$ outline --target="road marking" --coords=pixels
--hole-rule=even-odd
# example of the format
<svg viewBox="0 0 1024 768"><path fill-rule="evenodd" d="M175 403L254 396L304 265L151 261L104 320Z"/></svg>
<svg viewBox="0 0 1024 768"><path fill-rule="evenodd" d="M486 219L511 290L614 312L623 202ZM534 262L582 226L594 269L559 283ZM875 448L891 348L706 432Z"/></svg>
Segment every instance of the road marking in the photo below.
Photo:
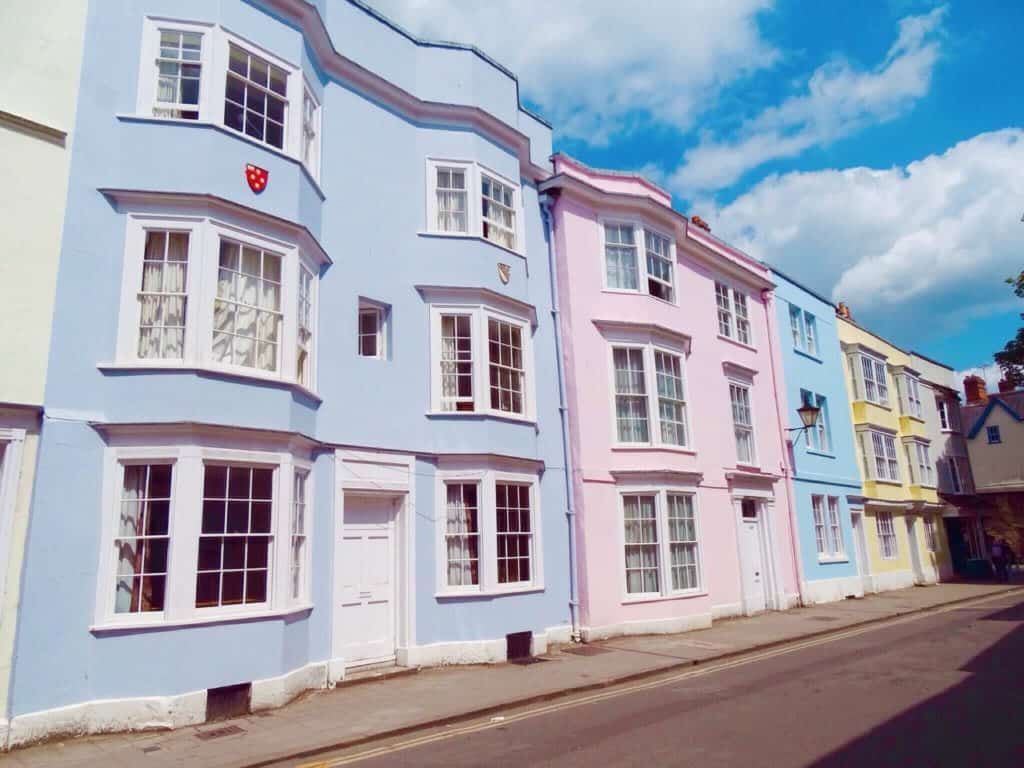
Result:
<svg viewBox="0 0 1024 768"><path fill-rule="evenodd" d="M472 723L438 733L420 736L391 744L369 749L350 755L322 761L301 764L297 768L333 768L411 749L428 744L488 730L551 713L570 709L680 682L850 638L898 625L1009 597L1019 596L1024 589L1015 589L915 613L845 630L805 641L795 640L790 644L762 651L756 651L735 658L649 681L611 689L529 709L519 713Z"/></svg>

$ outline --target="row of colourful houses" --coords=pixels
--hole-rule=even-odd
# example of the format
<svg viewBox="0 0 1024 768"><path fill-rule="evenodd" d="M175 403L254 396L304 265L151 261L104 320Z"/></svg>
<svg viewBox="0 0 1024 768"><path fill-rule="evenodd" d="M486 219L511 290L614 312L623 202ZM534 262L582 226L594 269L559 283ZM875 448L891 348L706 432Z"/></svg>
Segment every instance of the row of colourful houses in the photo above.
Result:
<svg viewBox="0 0 1024 768"><path fill-rule="evenodd" d="M0 341L7 363L0 381L0 737L9 746L59 733L192 724L239 695L254 710L280 705L305 689L333 685L355 666L502 661L523 643L535 654L555 643L705 627L720 618L839 599L948 578L955 559L984 558L952 370L883 340L797 281L740 252L672 208L671 195L639 176L592 169L551 149L551 126L520 105L516 77L475 48L419 41L356 0L135 0L41 5L17 0L0 11L5 28L23 30L2 55L13 79L0 115L4 185ZM800 407L816 421L802 429Z"/></svg>

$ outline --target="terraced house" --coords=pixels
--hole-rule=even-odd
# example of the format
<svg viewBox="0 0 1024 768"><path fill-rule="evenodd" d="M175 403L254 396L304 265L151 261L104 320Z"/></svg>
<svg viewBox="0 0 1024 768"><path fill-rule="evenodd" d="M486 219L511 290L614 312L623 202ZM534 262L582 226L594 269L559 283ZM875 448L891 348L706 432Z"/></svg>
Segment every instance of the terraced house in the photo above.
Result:
<svg viewBox="0 0 1024 768"><path fill-rule="evenodd" d="M668 632L707 626L716 618L793 606L799 600L791 513L786 484L779 390L781 374L774 351L777 341L769 269L714 237L671 208L671 195L640 177L592 169L560 153L554 157L554 176L540 186L550 196L564 349L579 575L580 631L588 640L627 633Z"/></svg>
<svg viewBox="0 0 1024 768"><path fill-rule="evenodd" d="M792 492L800 554L801 596L805 605L859 596L872 589L864 532L864 513L859 470L845 384L843 356L839 344L835 305L774 268L776 321L780 330L779 350L785 379L786 412L793 420L788 427L789 451L792 463ZM817 420L806 430L794 409L806 406L818 409Z"/></svg>
<svg viewBox="0 0 1024 768"><path fill-rule="evenodd" d="M863 480L864 537L871 591L881 591L936 581L950 573L951 564L946 532L941 522L937 467L928 425L932 415L938 420L935 399L910 354L855 323L846 306L840 303L837 316L838 334L845 360L845 372L853 426Z"/></svg>
<svg viewBox="0 0 1024 768"><path fill-rule="evenodd" d="M548 174L551 128L519 105L516 77L473 48L421 43L356 2L131 0L89 3L49 356L35 491L25 552L14 673L6 708L12 745L57 732L193 723L238 699L255 709L277 705L305 688L329 685L360 664L384 662L412 665L504 659L509 642L539 649L570 634L568 539L552 293L537 185Z"/></svg>

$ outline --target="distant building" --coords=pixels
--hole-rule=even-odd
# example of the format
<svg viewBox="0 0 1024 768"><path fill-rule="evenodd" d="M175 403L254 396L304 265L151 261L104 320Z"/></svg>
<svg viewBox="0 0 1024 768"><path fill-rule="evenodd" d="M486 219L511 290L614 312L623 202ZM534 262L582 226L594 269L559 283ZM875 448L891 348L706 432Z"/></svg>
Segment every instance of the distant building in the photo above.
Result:
<svg viewBox="0 0 1024 768"><path fill-rule="evenodd" d="M1004 382L1000 382L999 393L988 393L983 378L969 375L964 381L965 402L960 411L973 473L976 492L985 504L985 531L989 540L995 537L1005 537L1019 557L1024 551L1024 390L1015 390Z"/></svg>

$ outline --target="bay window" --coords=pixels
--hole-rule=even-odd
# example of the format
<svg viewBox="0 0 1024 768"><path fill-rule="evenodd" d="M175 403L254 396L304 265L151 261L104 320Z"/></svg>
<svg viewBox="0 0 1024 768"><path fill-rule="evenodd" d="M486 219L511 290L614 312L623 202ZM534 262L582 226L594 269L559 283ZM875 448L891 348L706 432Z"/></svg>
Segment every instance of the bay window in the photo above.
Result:
<svg viewBox="0 0 1024 768"><path fill-rule="evenodd" d="M935 470L931 463L928 443L920 440L908 440L906 444L907 456L913 482L919 485L935 487Z"/></svg>
<svg viewBox="0 0 1024 768"><path fill-rule="evenodd" d="M431 306L431 412L437 414L480 413L525 420L534 420L532 330L530 313L523 307L505 307L524 314L512 315L493 307L472 303L485 297L476 289L470 289L463 303L439 303Z"/></svg>
<svg viewBox="0 0 1024 768"><path fill-rule="evenodd" d="M648 226L637 222L620 222L604 221L602 225L604 257L605 289L642 293L670 302L675 302L675 244L673 240ZM639 258L640 244L643 244L643 259Z"/></svg>
<svg viewBox="0 0 1024 768"><path fill-rule="evenodd" d="M289 155L303 164L315 180L319 177L320 136L320 108L311 88L305 83L299 67L236 37L218 25L195 22L176 22L145 18L142 42L136 116L168 120L181 120L214 125L268 148Z"/></svg>
<svg viewBox="0 0 1024 768"><path fill-rule="evenodd" d="M620 500L623 524L625 595L627 600L698 593L703 589L698 531L694 492L662 488L620 490Z"/></svg>
<svg viewBox="0 0 1024 768"><path fill-rule="evenodd" d="M427 186L427 204L426 233L479 237L509 250L522 252L522 209L521 190L519 184L473 162L463 161L428 159L426 172Z"/></svg>
<svg viewBox="0 0 1024 768"><path fill-rule="evenodd" d="M869 479L893 482L900 482L901 478L894 435L876 430L863 430L858 433L860 440L866 474Z"/></svg>
<svg viewBox="0 0 1024 768"><path fill-rule="evenodd" d="M314 385L317 274L316 248L301 252L298 246L201 216L132 214L128 218L116 360L98 363L100 368L138 367L202 369L284 381L312 389Z"/></svg>
<svg viewBox="0 0 1024 768"><path fill-rule="evenodd" d="M863 399L869 402L885 407L889 407L889 394L886 364L880 359L866 353L862 352L850 355L849 359L851 374L854 380L854 391L855 399Z"/></svg>
<svg viewBox="0 0 1024 768"><path fill-rule="evenodd" d="M101 537L101 575L96 607L97 629L210 621L303 609L308 598L309 499L310 463L291 454L252 444L245 450L182 443L176 427L168 427L153 445L139 445L138 431L126 431L127 442L106 448L106 471L111 482L105 483Z"/></svg>
<svg viewBox="0 0 1024 768"><path fill-rule="evenodd" d="M438 524L438 596L468 594L498 594L537 590L543 588L538 501L538 477L534 464L513 459L490 459L481 464L461 459L442 457L438 469L436 502L439 506Z"/></svg>
<svg viewBox="0 0 1024 768"><path fill-rule="evenodd" d="M901 406L904 413L919 419L923 419L923 413L919 381L916 376L908 373L904 373L897 379L897 383L902 382L902 386L900 387L902 399Z"/></svg>

